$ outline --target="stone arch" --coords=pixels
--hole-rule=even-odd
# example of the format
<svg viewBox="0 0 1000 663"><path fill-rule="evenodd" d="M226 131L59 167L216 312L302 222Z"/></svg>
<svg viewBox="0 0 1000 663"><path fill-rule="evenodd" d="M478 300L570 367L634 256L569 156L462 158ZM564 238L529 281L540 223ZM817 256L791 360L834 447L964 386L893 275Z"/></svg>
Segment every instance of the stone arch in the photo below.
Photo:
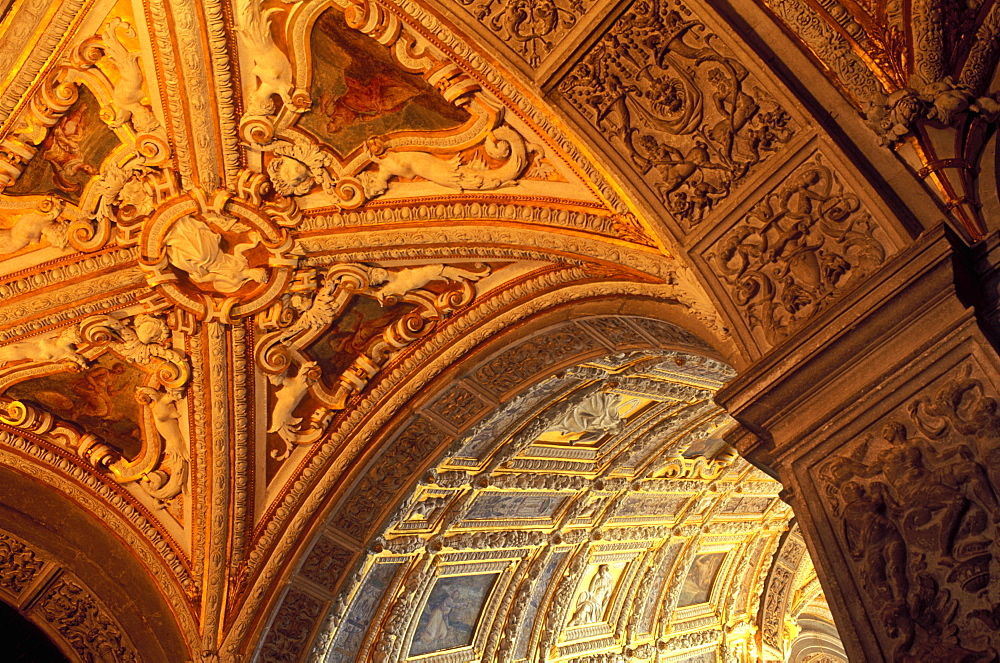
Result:
<svg viewBox="0 0 1000 663"><path fill-rule="evenodd" d="M186 659L188 649L172 611L150 579L141 561L90 514L60 494L42 490L35 480L10 469L0 467L0 554L0 597L50 637L70 660L160 661L168 663Z"/></svg>

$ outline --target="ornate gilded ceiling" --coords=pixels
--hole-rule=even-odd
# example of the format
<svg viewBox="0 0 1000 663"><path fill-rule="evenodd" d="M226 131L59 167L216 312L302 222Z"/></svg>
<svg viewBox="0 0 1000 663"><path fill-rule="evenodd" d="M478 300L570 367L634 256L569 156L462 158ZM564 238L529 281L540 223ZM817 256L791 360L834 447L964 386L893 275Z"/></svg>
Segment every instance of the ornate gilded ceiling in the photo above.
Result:
<svg viewBox="0 0 1000 663"><path fill-rule="evenodd" d="M723 382L825 312L908 244L932 215L975 237L992 219L969 202L933 198L869 131L826 130L823 113L736 28L756 7L712 9L697 2L446 2L194 0L0 0L0 461L6 481L0 550L25 564L21 581L0 584L0 593L80 659L102 650L115 660L393 660L720 660L843 655L813 572L773 481L738 458L716 435L726 418L710 399ZM993 117L985 80L962 79L965 106L936 117L926 99L918 122L888 129L891 141L924 150L924 124ZM911 61L858 54L880 42L869 25L850 50L882 84L878 104L938 78L912 79ZM996 56L981 40L948 46L987 66ZM836 76L855 109L844 126L877 116ZM887 30L909 10L871 9ZM831 73L825 54L792 27L788 28ZM994 11L985 3L975 24L988 33ZM946 185L948 165L934 160L927 171Z"/></svg>

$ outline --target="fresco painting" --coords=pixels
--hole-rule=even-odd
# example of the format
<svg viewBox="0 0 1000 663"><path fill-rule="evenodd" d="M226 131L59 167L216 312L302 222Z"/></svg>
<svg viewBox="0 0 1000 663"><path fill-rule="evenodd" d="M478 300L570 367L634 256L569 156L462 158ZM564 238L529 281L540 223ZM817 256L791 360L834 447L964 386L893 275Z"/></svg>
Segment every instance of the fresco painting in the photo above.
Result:
<svg viewBox="0 0 1000 663"><path fill-rule="evenodd" d="M682 586L677 607L683 607L708 602L714 582L727 553L711 553L696 556Z"/></svg>
<svg viewBox="0 0 1000 663"><path fill-rule="evenodd" d="M478 496L466 516L467 520L531 519L551 517L565 501L565 496L559 493L523 492L510 493L500 492L492 492Z"/></svg>
<svg viewBox="0 0 1000 663"><path fill-rule="evenodd" d="M417 626L410 649L410 656L414 656L471 645L477 622L499 574L490 574L442 577L437 580L424 607Z"/></svg>
<svg viewBox="0 0 1000 663"><path fill-rule="evenodd" d="M380 603L392 580L400 563L375 564L369 572L358 591L354 599L330 649L329 661L348 661L355 660L360 650L366 631L371 624Z"/></svg>
<svg viewBox="0 0 1000 663"><path fill-rule="evenodd" d="M5 395L12 398L33 401L61 419L77 424L86 431L95 435L129 459L137 457L141 449L141 414L139 405L134 396L138 387L143 386L147 378L146 373L124 362L112 353L106 352L97 359L91 367L81 373L65 372L28 380L17 384L6 390Z"/></svg>
<svg viewBox="0 0 1000 663"><path fill-rule="evenodd" d="M47 136L38 147L38 151L15 183L4 191L8 194L55 194L75 204L79 202L85 185L90 178L97 174L101 164L119 144L118 138L99 116L100 106L95 96L84 86L80 84L78 100L49 131Z"/></svg>
<svg viewBox="0 0 1000 663"><path fill-rule="evenodd" d="M640 517L659 517L676 514L689 500L694 495L690 494L641 493L627 496L623 504L615 513L615 518Z"/></svg>
<svg viewBox="0 0 1000 663"><path fill-rule="evenodd" d="M335 386L336 380L351 364L354 359L363 353L369 342L406 313L415 309L413 305L406 303L396 303L385 307L375 300L367 297L357 297L345 310L340 320L308 348L308 354L319 363L329 388Z"/></svg>
<svg viewBox="0 0 1000 663"><path fill-rule="evenodd" d="M313 109L300 120L300 126L309 130L344 156L363 144L366 139L399 130L435 131L458 127L471 117L467 112L445 101L436 90L419 76L402 71L393 61L389 51L370 38L348 28L341 13L332 8L320 16L312 32L312 61L322 65L314 67L312 82Z"/></svg>

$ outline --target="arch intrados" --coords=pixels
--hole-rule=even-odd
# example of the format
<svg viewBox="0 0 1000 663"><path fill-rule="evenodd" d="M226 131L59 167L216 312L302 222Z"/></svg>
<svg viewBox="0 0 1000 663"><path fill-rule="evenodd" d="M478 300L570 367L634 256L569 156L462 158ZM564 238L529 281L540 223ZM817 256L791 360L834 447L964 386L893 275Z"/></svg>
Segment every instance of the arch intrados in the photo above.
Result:
<svg viewBox="0 0 1000 663"><path fill-rule="evenodd" d="M366 550L420 479L447 451L449 446L491 415L506 400L568 367L616 352L648 348L680 351L728 363L726 354L711 346L706 339L714 339L704 326L687 315L682 308L651 297L595 298L561 304L528 316L498 335L490 337L451 363L405 404L397 409L397 414L384 425L345 471L340 490L329 496L317 511L297 551L289 556L287 582L280 584L283 591L301 575L303 563L323 533L334 533L340 543L351 546L351 561L335 585L329 588L331 602L340 593L352 567L362 559ZM595 343L576 352L568 353L539 371L535 371L498 395L497 399L458 426L448 430L444 439L424 455L417 465L407 465L408 478L389 495L379 497L379 503L385 504L356 537L336 527L335 520L366 480L372 480L379 462L412 425L422 417L438 423L441 419L426 414L450 389L505 353L560 330L573 328L596 318L620 317L649 320L653 323L670 325L690 335L689 342L665 341L657 344L647 336L638 335L634 341ZM254 630L257 637L248 637L243 642L265 644L267 630L280 609L278 603L286 597L282 591L272 596Z"/></svg>

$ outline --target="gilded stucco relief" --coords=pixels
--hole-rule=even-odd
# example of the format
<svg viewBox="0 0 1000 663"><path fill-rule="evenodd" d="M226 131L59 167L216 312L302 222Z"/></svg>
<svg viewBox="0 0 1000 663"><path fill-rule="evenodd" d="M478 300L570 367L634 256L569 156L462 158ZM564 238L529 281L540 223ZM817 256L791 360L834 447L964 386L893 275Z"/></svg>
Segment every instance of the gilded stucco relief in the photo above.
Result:
<svg viewBox="0 0 1000 663"><path fill-rule="evenodd" d="M463 1L431 7L412 0L165 0L103 2L14 0L0 18L0 465L69 500L108 532L166 605L164 640L196 662L271 660L474 661L754 660L791 651L794 636L767 642L762 611L779 620L801 607L822 623L825 603L816 591L766 608L774 553L791 517L775 482L740 459L720 435L730 422L711 396L741 368L833 308L899 253L910 234L836 144L715 13L694 2ZM933 61L920 61L923 83L902 78L907 60L890 60L899 36L889 26L879 66L893 70L899 88L884 136L897 145L925 122L992 121L991 99L971 73L952 86ZM49 623L82 659L91 654L62 614L76 611L106 634L105 658L143 658L106 590L67 570L38 585L37 603L16 605L37 623ZM35 559L23 550L0 564L0 590L14 596L28 580L5 572ZM508 46L500 53L476 40L477 30ZM980 44L968 57L990 63L990 49Z"/></svg>

